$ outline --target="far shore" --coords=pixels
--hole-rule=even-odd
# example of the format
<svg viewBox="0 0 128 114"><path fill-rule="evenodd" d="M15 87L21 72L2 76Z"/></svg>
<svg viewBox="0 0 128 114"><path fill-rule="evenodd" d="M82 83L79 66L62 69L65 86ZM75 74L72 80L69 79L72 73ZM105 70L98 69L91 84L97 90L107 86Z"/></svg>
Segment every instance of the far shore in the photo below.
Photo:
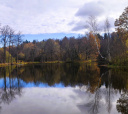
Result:
<svg viewBox="0 0 128 114"><path fill-rule="evenodd" d="M90 63L88 64L95 63L99 63L95 60L88 60L84 61L53 61L39 62L21 62L15 63L17 62L11 63L0 63L0 67L2 67L14 65L21 65L34 64L41 64L48 63L46 64L55 63ZM104 67L113 68L121 68L126 67L124 68L128 67L128 66L117 65L113 64L109 65L110 64L100 64L102 65L96 64L100 67Z"/></svg>

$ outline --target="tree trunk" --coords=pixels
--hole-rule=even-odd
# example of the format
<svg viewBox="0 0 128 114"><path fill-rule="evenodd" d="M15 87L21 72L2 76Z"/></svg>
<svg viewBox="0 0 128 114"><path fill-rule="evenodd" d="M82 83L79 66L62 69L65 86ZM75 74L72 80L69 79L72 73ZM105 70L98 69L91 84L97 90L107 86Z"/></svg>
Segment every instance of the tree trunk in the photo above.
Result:
<svg viewBox="0 0 128 114"><path fill-rule="evenodd" d="M108 59L109 63L111 63L111 59L110 50L110 37L108 32Z"/></svg>
<svg viewBox="0 0 128 114"><path fill-rule="evenodd" d="M6 63L6 42L4 45L4 63Z"/></svg>

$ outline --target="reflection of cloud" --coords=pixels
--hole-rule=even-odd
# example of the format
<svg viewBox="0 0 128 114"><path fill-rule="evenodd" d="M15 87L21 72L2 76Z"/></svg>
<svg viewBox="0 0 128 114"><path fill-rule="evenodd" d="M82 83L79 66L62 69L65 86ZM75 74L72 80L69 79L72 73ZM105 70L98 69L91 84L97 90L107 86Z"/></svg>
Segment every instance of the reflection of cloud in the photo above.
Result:
<svg viewBox="0 0 128 114"><path fill-rule="evenodd" d="M82 103L78 105L77 105L79 109L83 112L87 112L86 111L90 113L88 114L98 114L96 113L101 114L108 114L109 112L110 111L111 113L112 114L116 114L118 113L116 109L116 102L120 95L118 92L116 94L116 90L115 90L111 88L110 96L108 96L108 88L107 88L104 86L103 86L97 90L94 94L90 94L90 96L88 92L89 98L88 96L88 99L86 95L87 100L85 101L83 98L84 102L82 105ZM111 110L109 110L108 109L109 104L111 106ZM106 98L107 96L107 100Z"/></svg>
<svg viewBox="0 0 128 114"><path fill-rule="evenodd" d="M7 106L6 104L3 104L3 109L1 112L4 114L90 114L87 109L89 109L86 104L90 102L92 100L94 100L94 94L89 95L91 94L89 93L79 89L80 88L74 88L68 87L66 88L24 88L22 97L17 97L14 102L11 102L11 104ZM105 108L106 105L105 102L101 102L99 110L99 114L106 114L108 113ZM114 107L113 105L111 113L117 113L115 105ZM102 99L99 101L105 101L104 94L101 93ZM112 104L114 101L115 103L118 98L115 95L115 99L111 100Z"/></svg>

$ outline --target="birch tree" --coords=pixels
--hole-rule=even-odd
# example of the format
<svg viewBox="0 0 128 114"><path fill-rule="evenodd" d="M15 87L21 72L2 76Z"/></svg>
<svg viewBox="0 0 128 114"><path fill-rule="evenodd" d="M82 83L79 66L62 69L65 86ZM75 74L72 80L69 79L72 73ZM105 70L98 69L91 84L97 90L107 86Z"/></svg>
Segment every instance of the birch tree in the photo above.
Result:
<svg viewBox="0 0 128 114"><path fill-rule="evenodd" d="M97 50L99 54L101 57L102 58L106 60L107 59L103 56L102 55L99 48L98 44L98 40L97 35L99 30L97 20L95 16L89 16L87 21L88 27L94 36L95 37L95 41L97 48Z"/></svg>

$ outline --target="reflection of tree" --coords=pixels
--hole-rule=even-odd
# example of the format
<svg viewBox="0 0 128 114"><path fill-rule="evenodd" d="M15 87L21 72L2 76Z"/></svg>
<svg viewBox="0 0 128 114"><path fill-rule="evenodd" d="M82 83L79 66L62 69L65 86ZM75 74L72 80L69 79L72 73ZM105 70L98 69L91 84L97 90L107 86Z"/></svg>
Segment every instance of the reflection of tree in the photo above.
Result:
<svg viewBox="0 0 128 114"><path fill-rule="evenodd" d="M112 95L110 95L114 93L113 92L111 85L111 70L109 70L108 73L107 77L108 79L107 78L108 83L108 87L106 89L106 99L107 109L110 114L110 112L112 107L111 100Z"/></svg>
<svg viewBox="0 0 128 114"><path fill-rule="evenodd" d="M117 92L117 91L121 92L119 91L125 91L125 93L128 88L127 84L128 80L127 72L124 71L126 70L120 69L121 70L112 69L108 69L108 72L107 70L105 74L104 72L104 76L101 76L101 84L104 84L105 83L106 88L103 90L100 89L100 84L96 90L95 88L94 97L94 98L86 105L90 107L90 111L94 114L98 113L98 112L100 105L99 105L101 101L100 99L104 96L106 97L105 101L107 108L108 113L111 113L112 105L112 99ZM117 102L117 109L118 111L124 113L122 114L127 114L128 112L128 94L124 93L125 94L122 94L120 99Z"/></svg>
<svg viewBox="0 0 128 114"><path fill-rule="evenodd" d="M106 99L108 107L107 108L109 113L110 113L112 106L111 101L113 96L111 95L115 95L113 94L118 92L116 91L122 92L120 91L125 91L126 93L126 91L128 88L127 84L128 80L128 73L126 69L124 68L125 69L121 68L123 69L113 69L109 70L108 76L106 80L105 78L104 80L106 87L106 91L107 91L106 95ZM117 101L118 104L117 107L120 107L116 109L120 112L123 112L119 109L121 109L121 105L120 104L122 100L123 102L123 98L127 98L125 97L125 93L124 94L123 96L122 94L120 100ZM125 114L127 113L122 113Z"/></svg>
<svg viewBox="0 0 128 114"><path fill-rule="evenodd" d="M21 80L18 80L17 84L14 80L13 75L15 74L11 74L12 68L2 67L4 68L0 69L2 73L1 76L3 75L4 79L3 77L4 83L3 81L3 86L0 90L0 105L2 103L6 103L7 104L11 103L12 100L14 100L16 95L21 95L21 87L19 85L19 81ZM7 76L7 71L8 73L8 78L7 78L6 74ZM9 83L6 82L9 80Z"/></svg>
<svg viewBox="0 0 128 114"><path fill-rule="evenodd" d="M100 94L100 90L99 89L95 92L94 99L89 103L90 105L90 111L89 109L90 113L95 114L97 114L99 111L100 104L99 106L101 95Z"/></svg>
<svg viewBox="0 0 128 114"><path fill-rule="evenodd" d="M105 73L102 73L98 80L97 85L96 87L95 85L95 90L93 96L93 97L90 102L85 105L88 107L89 107L89 113L94 114L95 114L99 113L99 109L101 105L99 104L102 104L102 100L101 100L104 94L106 97L106 101L108 113L110 113L111 109L111 105L112 107L111 103L111 99L112 95L110 94L114 94L112 89L111 86L111 70L109 70L105 69L107 70L103 72ZM103 79L102 78L106 77L107 75L108 84L108 88L104 89L101 89L100 87L102 83ZM92 92L91 90L90 92ZM89 88L90 90L90 87Z"/></svg>
<svg viewBox="0 0 128 114"><path fill-rule="evenodd" d="M101 77L99 73L97 75L99 74L99 76L97 76L97 84L95 84L94 89L93 88L94 92L93 90L94 96L90 102L85 105L88 107L89 107L89 113L93 114L97 114L99 112L100 104L100 100L102 96L101 97L102 91L100 89L101 81L102 77L108 72L106 71L105 73L101 74ZM89 92L92 92L91 88L92 89L90 86L89 88L87 89L91 91ZM99 77L99 78L98 79L98 77Z"/></svg>
<svg viewBox="0 0 128 114"><path fill-rule="evenodd" d="M67 63L69 64L48 64L36 65L26 66L19 68L19 70L24 69L22 73L21 74L20 79L21 79L27 83L33 82L36 86L41 83L45 83L49 85L50 86L54 86L56 84L61 83L65 86L69 86L84 85L88 85L89 82L90 87L89 91L92 91L92 94L95 90L95 86L96 87L98 83L97 83L99 79L100 70L99 69L96 65L89 65L74 63L76 64Z"/></svg>
<svg viewBox="0 0 128 114"><path fill-rule="evenodd" d="M105 69L104 70L98 67L97 64L91 64L93 65L87 64L78 64L80 63L74 64L69 63L67 64L47 64L24 66L19 66L15 67L15 69L11 67L12 68L8 67L0 68L0 76L3 80L3 85L1 89L0 90L0 103L5 103L9 104L14 98L15 100L16 95L21 95L22 89L21 87L25 86L27 83L34 83L36 87L37 86L42 83L44 84L44 83L50 86L55 86L53 85L61 83L65 86L78 86L82 89L83 85L85 87L87 92L93 96L91 100L85 105L90 108L89 109L90 113L96 114L98 113L102 103L101 101L102 97L104 99L103 94L105 97L105 101L108 113L112 112L111 111L112 105L112 98L114 94L118 91L121 92L119 91L127 90L128 88L127 84L128 80L128 74L125 70ZM117 107L119 107L118 110L122 111L119 105L123 102L124 104L124 101L119 100L118 103ZM125 99L127 98L122 96L120 99ZM26 84L22 85L21 81L22 79L23 84L25 83ZM105 87L107 88L102 88L102 84Z"/></svg>
<svg viewBox="0 0 128 114"><path fill-rule="evenodd" d="M117 99L117 103L116 107L119 113L120 112L123 114L128 114L128 92L126 93L121 94L121 99L120 97L118 101Z"/></svg>

